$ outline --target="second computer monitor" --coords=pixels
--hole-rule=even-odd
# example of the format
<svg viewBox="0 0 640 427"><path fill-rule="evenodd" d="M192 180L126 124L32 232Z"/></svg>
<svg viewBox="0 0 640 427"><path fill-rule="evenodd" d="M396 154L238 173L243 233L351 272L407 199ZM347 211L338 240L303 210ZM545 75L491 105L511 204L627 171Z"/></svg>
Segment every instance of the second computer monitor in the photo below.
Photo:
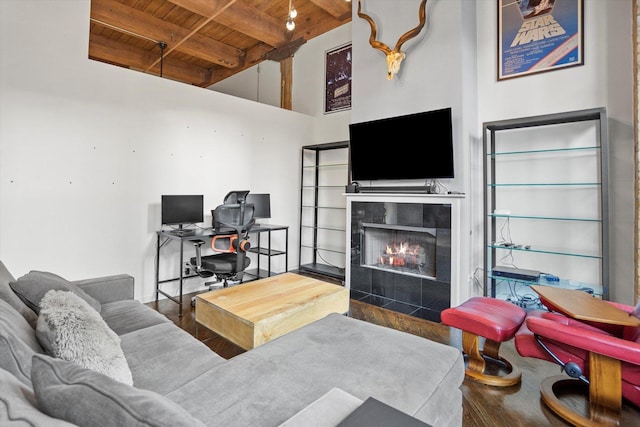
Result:
<svg viewBox="0 0 640 427"><path fill-rule="evenodd" d="M270 208L270 194L249 193L246 198L246 203L254 205L254 218L259 219L267 219L271 217Z"/></svg>

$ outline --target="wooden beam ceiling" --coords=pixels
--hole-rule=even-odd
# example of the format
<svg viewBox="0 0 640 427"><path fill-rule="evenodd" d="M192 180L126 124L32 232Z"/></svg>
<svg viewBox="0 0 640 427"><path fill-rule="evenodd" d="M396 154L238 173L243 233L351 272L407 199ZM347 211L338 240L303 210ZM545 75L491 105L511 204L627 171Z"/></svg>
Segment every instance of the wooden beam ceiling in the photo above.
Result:
<svg viewBox="0 0 640 427"><path fill-rule="evenodd" d="M270 58L277 60L288 57L285 53L294 51L308 40L351 21L351 3L343 0L292 0L298 12L295 30L290 32L285 29L289 0L92 0L90 21L89 57L107 63L157 75L161 64L163 77L202 87L207 87ZM167 44L162 51L159 46L160 41Z"/></svg>

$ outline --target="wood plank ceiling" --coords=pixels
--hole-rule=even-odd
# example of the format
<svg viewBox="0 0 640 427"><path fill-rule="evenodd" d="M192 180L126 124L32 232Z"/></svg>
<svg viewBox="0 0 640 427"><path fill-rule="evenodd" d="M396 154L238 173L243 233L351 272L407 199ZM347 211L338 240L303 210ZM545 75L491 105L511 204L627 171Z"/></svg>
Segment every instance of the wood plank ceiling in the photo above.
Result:
<svg viewBox="0 0 640 427"><path fill-rule="evenodd" d="M164 77L202 87L207 87L265 60L279 61L291 57L302 44L311 39L351 21L351 2L347 0L291 0L298 13L293 32L285 28L289 10L289 0L91 0L89 58L119 66Z"/></svg>

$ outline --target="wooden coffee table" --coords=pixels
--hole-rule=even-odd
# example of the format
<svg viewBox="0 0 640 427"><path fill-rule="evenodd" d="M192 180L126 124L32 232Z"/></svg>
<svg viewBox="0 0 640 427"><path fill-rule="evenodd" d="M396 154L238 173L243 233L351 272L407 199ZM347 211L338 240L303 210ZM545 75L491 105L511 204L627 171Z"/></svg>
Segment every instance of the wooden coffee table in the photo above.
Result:
<svg viewBox="0 0 640 427"><path fill-rule="evenodd" d="M349 309L349 291L345 287L292 273L285 273L279 275L205 293L196 296L195 318L196 322L247 350L254 348L269 341L326 316L331 313L347 313Z"/></svg>

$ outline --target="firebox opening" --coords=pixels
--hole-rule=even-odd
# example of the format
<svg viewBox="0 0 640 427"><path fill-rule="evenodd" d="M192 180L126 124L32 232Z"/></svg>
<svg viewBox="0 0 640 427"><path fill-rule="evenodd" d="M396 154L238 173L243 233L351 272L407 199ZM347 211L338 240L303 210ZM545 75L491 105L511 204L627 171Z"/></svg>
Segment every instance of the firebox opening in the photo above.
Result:
<svg viewBox="0 0 640 427"><path fill-rule="evenodd" d="M394 225L366 223L362 225L363 241L361 246L363 249L362 266L368 268L377 269L431 279L436 279L436 228L415 227Z"/></svg>

